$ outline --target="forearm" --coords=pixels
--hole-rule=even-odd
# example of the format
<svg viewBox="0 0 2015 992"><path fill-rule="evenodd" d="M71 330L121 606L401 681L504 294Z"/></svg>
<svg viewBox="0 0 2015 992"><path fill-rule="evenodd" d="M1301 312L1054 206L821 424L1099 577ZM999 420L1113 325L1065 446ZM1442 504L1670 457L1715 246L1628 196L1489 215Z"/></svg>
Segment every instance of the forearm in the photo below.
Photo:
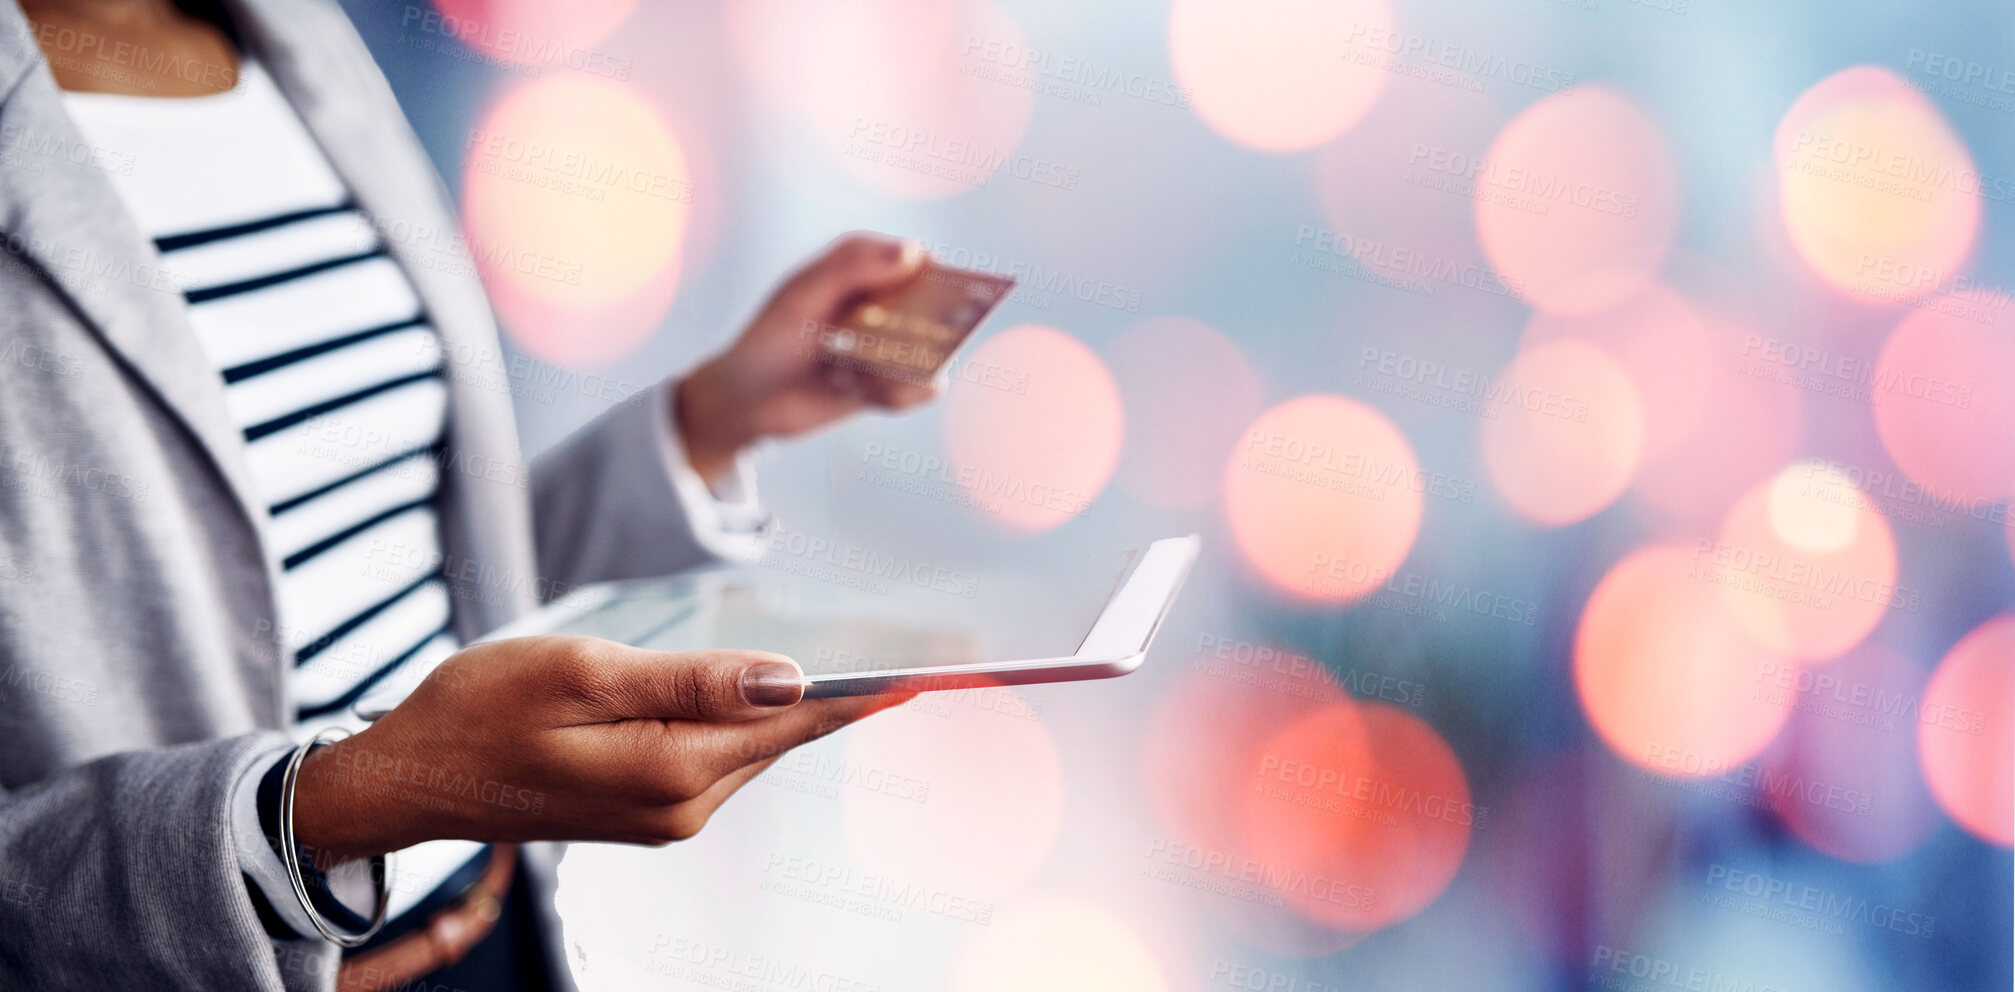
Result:
<svg viewBox="0 0 2015 992"><path fill-rule="evenodd" d="M198 744L113 755L66 771L0 799L0 939L10 946L0 956L0 988L176 987L278 989L282 985L281 962L256 917L246 890L230 815L233 786L252 761L285 741L279 734L267 733Z"/></svg>

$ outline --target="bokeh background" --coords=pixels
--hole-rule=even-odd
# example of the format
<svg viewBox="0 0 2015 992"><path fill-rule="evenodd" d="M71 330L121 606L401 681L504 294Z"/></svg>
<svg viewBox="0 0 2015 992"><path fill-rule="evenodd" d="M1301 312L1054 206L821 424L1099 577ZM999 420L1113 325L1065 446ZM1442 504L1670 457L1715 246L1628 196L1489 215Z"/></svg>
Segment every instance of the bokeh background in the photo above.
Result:
<svg viewBox="0 0 2015 992"><path fill-rule="evenodd" d="M1018 276L1021 286L954 364L946 401L907 419L873 418L761 453L761 493L784 527L768 564L869 583L1038 569L1192 530L1208 549L1145 669L1114 683L933 695L791 756L747 788L697 840L660 850L581 846L568 855L560 898L574 970L588 989L900 990L1433 989L1973 990L2011 987L2011 819L2015 819L2015 532L2015 310L2004 291L2015 223L2015 11L2003 5L1632 0L1182 0L1127 5L934 0L696 4L630 0L345 2L464 211L464 231L392 234L471 247L502 318L521 427L531 451L726 342L784 272L840 232L862 227L921 239L944 261Z"/></svg>

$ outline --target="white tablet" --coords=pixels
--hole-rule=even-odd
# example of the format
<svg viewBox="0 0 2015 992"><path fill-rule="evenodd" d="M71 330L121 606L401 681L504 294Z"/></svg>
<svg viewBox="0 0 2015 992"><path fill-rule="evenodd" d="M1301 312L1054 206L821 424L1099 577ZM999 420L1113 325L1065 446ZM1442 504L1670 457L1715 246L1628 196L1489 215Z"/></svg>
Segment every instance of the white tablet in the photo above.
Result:
<svg viewBox="0 0 2015 992"><path fill-rule="evenodd" d="M599 637L653 650L750 649L786 654L804 668L810 697L868 694L899 689L936 690L1109 678L1137 669L1196 558L1201 542L1195 535L1156 541L1143 552L1093 556L1038 574L970 574L920 561L806 544L801 552L785 549L764 556L762 565L582 587L479 640L561 633ZM428 672L403 670L355 704L358 715L375 720L411 693Z"/></svg>

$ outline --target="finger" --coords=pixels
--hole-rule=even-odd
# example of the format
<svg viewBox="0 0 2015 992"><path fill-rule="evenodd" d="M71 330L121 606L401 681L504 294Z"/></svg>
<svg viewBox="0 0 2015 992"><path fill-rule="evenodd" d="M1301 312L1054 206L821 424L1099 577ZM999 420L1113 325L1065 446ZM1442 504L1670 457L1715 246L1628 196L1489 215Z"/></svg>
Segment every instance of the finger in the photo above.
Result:
<svg viewBox="0 0 2015 992"><path fill-rule="evenodd" d="M862 375L853 369L836 365L821 365L818 370L823 381L832 394L847 404L858 404L866 401L866 384L870 378Z"/></svg>
<svg viewBox="0 0 2015 992"><path fill-rule="evenodd" d="M769 719L733 724L683 724L665 728L665 746L658 759L674 764L687 776L699 776L710 782L743 767L774 760L787 752L908 699L912 694L887 694L876 696L845 697L807 700ZM703 794L705 787L691 788L696 784L688 778L688 794Z"/></svg>
<svg viewBox="0 0 2015 992"><path fill-rule="evenodd" d="M767 719L737 723L710 723L640 719L569 728L581 760L577 770L578 781L614 795L644 798L655 807L692 801L710 791L718 781L746 768L766 765L791 749L832 732L867 715L907 699L906 694L874 697L809 700Z"/></svg>
<svg viewBox="0 0 2015 992"><path fill-rule="evenodd" d="M734 650L678 652L651 651L587 638L573 638L562 650L562 660L552 667L561 693L578 702L578 723L649 719L730 723L770 716L796 705L802 697L805 685L801 669L788 657L765 652Z"/></svg>
<svg viewBox="0 0 2015 992"><path fill-rule="evenodd" d="M867 295L902 284L917 274L924 258L920 243L864 232L844 236L787 282L783 291L790 309L801 314L838 316L843 306Z"/></svg>

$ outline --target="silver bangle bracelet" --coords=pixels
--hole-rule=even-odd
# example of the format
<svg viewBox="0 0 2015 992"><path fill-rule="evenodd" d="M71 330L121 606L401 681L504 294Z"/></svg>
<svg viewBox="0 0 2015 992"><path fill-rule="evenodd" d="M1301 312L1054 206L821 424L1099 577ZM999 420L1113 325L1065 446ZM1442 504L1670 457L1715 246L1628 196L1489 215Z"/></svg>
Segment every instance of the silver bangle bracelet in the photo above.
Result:
<svg viewBox="0 0 2015 992"><path fill-rule="evenodd" d="M280 827L282 855L292 887L305 914L322 937L344 948L357 947L369 940L383 925L387 917L390 893L385 855L375 855L371 860L371 872L376 892L375 907L369 925L360 933L346 934L326 919L313 903L302 871L294 827L295 794L299 770L306 757L317 745L334 742L349 736L349 732L340 728L327 728L296 749L289 760L282 778Z"/></svg>

